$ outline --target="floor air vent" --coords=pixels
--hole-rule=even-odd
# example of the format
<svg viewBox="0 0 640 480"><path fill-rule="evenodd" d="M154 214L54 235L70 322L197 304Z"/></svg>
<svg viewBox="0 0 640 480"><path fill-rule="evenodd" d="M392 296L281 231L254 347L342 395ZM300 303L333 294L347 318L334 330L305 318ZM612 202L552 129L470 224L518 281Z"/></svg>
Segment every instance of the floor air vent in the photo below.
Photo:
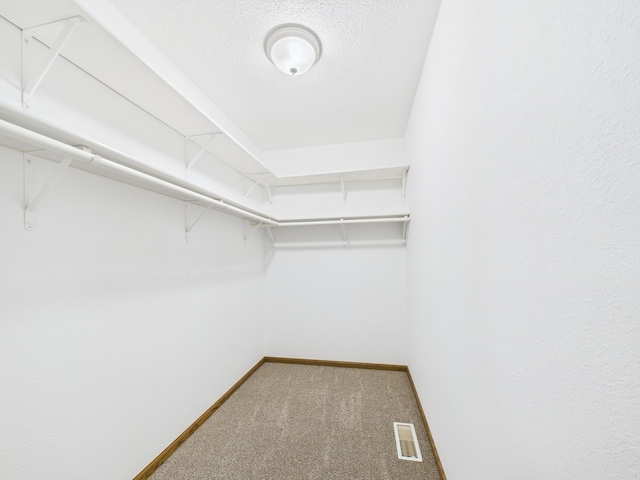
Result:
<svg viewBox="0 0 640 480"><path fill-rule="evenodd" d="M422 461L422 459L417 440L414 425L409 423L404 423L394 422L394 428L397 450L398 458L400 459L414 461Z"/></svg>

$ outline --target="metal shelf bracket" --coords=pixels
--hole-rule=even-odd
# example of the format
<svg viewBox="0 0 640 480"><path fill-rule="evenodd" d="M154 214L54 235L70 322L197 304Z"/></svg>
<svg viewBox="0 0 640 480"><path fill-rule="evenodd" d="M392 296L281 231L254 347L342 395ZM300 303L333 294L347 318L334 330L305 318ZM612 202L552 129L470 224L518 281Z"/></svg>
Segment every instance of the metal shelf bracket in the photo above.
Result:
<svg viewBox="0 0 640 480"><path fill-rule="evenodd" d="M341 185L343 201L343 204L346 205L347 197L347 192L344 180L341 180Z"/></svg>
<svg viewBox="0 0 640 480"><path fill-rule="evenodd" d="M244 221L243 224L243 231L244 243L246 247L246 243L257 230L262 226L262 222L257 223L248 221ZM247 230L247 226L249 227Z"/></svg>
<svg viewBox="0 0 640 480"><path fill-rule="evenodd" d="M25 153L23 158L24 172L24 228L30 232L35 224L37 207L41 202L49 190L59 179L71 163L71 157L64 157L56 167L53 173L47 179L37 192L35 192L35 155L29 153Z"/></svg>
<svg viewBox="0 0 640 480"><path fill-rule="evenodd" d="M341 217L340 222L342 230L342 235L344 244L347 248L349 246L349 242L347 236L345 224L343 217L342 219Z"/></svg>
<svg viewBox="0 0 640 480"><path fill-rule="evenodd" d="M22 30L22 102L23 108L30 109L32 99L37 89L47 74L66 43L77 26L85 23L85 19L79 16L69 18L57 21ZM61 31L37 69L29 74L24 71L27 64L26 57L34 49L36 42L36 36L53 30L60 29L61 26Z"/></svg>
<svg viewBox="0 0 640 480"><path fill-rule="evenodd" d="M185 136L185 175L192 166L199 160L216 137L218 135L222 132L214 132L212 133L202 134L190 136ZM200 148L193 157L194 158L189 158L189 142L193 143ZM195 143L194 138L197 137L201 137L203 136L211 136L205 143L203 147Z"/></svg>
<svg viewBox="0 0 640 480"><path fill-rule="evenodd" d="M267 193L269 203L273 205L273 197L272 186L267 180L269 174L258 175L254 180L252 177L244 176L253 182L246 192L245 191L244 197L247 198L256 187L259 186L263 187Z"/></svg>
<svg viewBox="0 0 640 480"><path fill-rule="evenodd" d="M265 188L267 192L268 198L270 204L273 205L273 196L272 187L269 183L268 181L264 180L263 185Z"/></svg>
<svg viewBox="0 0 640 480"><path fill-rule="evenodd" d="M253 179L245 176L245 178L247 178L251 181L253 181L253 183L245 193L244 196L246 199L256 187L259 186L266 176L266 175L267 174L258 176L256 180Z"/></svg>
<svg viewBox="0 0 640 480"><path fill-rule="evenodd" d="M189 223L188 214L189 202L185 202L185 242L189 243L188 242L188 237L190 232L205 214L211 207L211 205L209 205L202 210L195 220Z"/></svg>
<svg viewBox="0 0 640 480"><path fill-rule="evenodd" d="M403 173L402 180L402 190L403 200L406 200L407 182L407 175L408 171L406 168Z"/></svg>

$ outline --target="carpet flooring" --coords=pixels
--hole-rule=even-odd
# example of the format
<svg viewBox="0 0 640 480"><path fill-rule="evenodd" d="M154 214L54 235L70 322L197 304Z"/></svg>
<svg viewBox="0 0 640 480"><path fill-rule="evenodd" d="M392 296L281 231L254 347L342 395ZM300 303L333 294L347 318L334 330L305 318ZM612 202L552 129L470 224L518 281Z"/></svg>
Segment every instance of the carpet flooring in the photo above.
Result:
<svg viewBox="0 0 640 480"><path fill-rule="evenodd" d="M438 472L407 374L403 372L274 363L266 362L149 478L153 480L207 480L218 479L241 480L284 480L288 479L329 480L439 480ZM414 423L423 461L417 462L397 459L393 421Z"/></svg>

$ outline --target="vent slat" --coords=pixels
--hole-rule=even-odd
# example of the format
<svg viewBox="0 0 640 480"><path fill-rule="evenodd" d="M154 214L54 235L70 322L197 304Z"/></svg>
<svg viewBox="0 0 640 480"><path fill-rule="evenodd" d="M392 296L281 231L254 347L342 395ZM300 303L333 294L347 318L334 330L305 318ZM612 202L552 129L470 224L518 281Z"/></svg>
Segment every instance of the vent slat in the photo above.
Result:
<svg viewBox="0 0 640 480"><path fill-rule="evenodd" d="M418 444L414 426L413 424L407 423L394 422L394 430L396 442L398 457L400 459L414 461L422 461L421 453Z"/></svg>

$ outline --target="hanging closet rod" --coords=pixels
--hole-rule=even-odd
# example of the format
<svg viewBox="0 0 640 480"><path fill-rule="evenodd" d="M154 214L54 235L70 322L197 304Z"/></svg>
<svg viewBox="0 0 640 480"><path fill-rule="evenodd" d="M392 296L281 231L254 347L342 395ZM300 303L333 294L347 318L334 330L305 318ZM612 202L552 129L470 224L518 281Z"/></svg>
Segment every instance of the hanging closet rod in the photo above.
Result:
<svg viewBox="0 0 640 480"><path fill-rule="evenodd" d="M410 221L409 215L400 215L402 216L359 218L349 218L317 220L302 220L278 221L278 227L297 226L311 226L328 225L351 224L388 223L402 223ZM269 225L265 225L265 227L269 227Z"/></svg>
<svg viewBox="0 0 640 480"><path fill-rule="evenodd" d="M220 210L232 212L237 216L257 222L263 227L311 226L316 225L349 224L382 223L406 223L410 221L409 214L404 214L395 216L377 217L318 219L280 220L262 215L249 210L241 204L218 195L211 196L195 191L197 187L189 188L189 184L182 179L178 179L182 185L170 181L132 168L33 131L0 119L0 133L24 143L71 158L80 162L134 179L139 180L149 185L153 185L191 199L214 207Z"/></svg>
<svg viewBox="0 0 640 480"><path fill-rule="evenodd" d="M147 184L151 184L184 196L190 197L195 201L199 201L223 210L227 210L235 213L242 217L275 226L279 223L270 218L256 214L219 198L210 197L190 189L120 164L97 155L80 149L0 119L0 132L16 140L37 146L43 149L70 157L75 160L113 172L121 174L133 179L141 180Z"/></svg>
<svg viewBox="0 0 640 480"><path fill-rule="evenodd" d="M367 240L345 241L326 241L304 242L276 242L273 244L274 248L279 249L299 250L319 248L353 248L372 247L388 247L405 246L407 241L403 239L390 239L388 240Z"/></svg>

